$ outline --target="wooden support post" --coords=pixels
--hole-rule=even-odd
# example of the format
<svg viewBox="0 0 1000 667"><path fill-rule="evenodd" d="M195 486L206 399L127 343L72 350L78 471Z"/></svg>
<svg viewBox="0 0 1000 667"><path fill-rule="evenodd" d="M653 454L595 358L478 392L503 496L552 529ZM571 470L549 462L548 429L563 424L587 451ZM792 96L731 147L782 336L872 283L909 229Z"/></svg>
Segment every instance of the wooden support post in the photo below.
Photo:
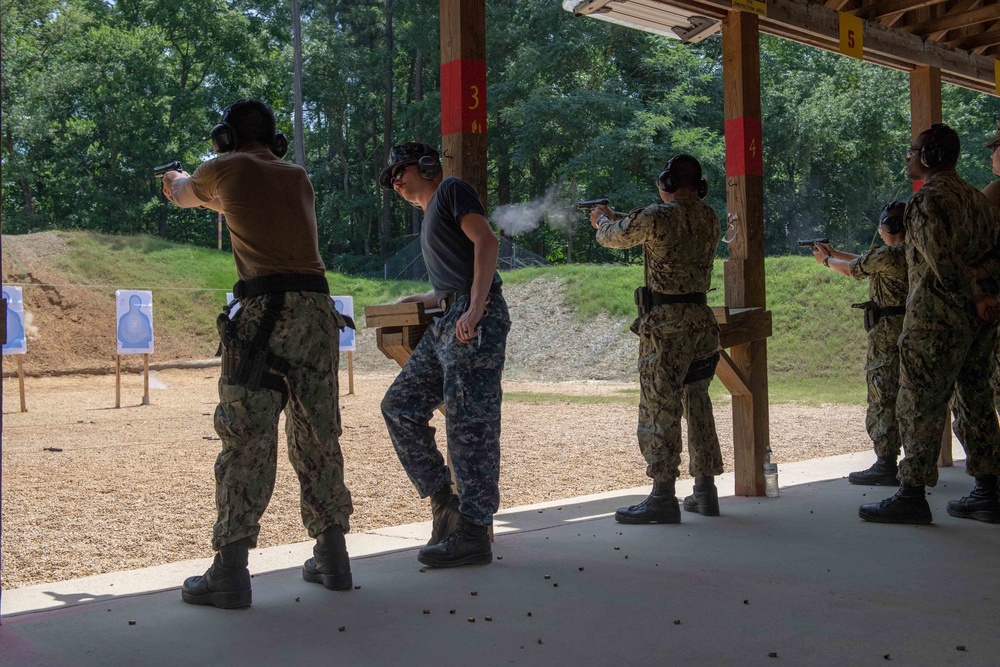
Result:
<svg viewBox="0 0 1000 667"><path fill-rule="evenodd" d="M22 355L18 354L17 356L17 366L19 385L20 409L21 412L27 412L24 380L24 376Z"/></svg>
<svg viewBox="0 0 1000 667"><path fill-rule="evenodd" d="M731 257L725 264L725 305L732 307L765 307L763 217L763 175L758 16L732 10L723 21L722 31L727 193L728 212L735 215L736 236L730 246ZM730 354L733 376L741 378L750 394L734 394L732 403L734 440L735 491L737 495L764 496L763 462L769 442L769 423L766 338L732 347Z"/></svg>
<svg viewBox="0 0 1000 667"><path fill-rule="evenodd" d="M143 353L144 379L144 392L142 400L142 405L150 405L149 384L149 353Z"/></svg>
<svg viewBox="0 0 1000 667"><path fill-rule="evenodd" d="M941 70L935 67L918 66L910 74L911 139L915 139L923 131L929 129L931 125L942 122L942 91Z"/></svg>
<svg viewBox="0 0 1000 667"><path fill-rule="evenodd" d="M120 409L121 381L121 355L116 355L116 367L115 371L116 385L116 394L115 407Z"/></svg>
<svg viewBox="0 0 1000 667"><path fill-rule="evenodd" d="M917 66L910 74L911 139L911 143L922 132L930 128L933 124L942 122L942 107L941 72L939 68L922 66ZM914 181L913 186L913 191L918 190L924 183L920 181Z"/></svg>
<svg viewBox="0 0 1000 667"><path fill-rule="evenodd" d="M353 352L349 350L347 353L347 364L348 368L349 388L348 394L353 396L354 392L353 362Z"/></svg>
<svg viewBox="0 0 1000 667"><path fill-rule="evenodd" d="M476 189L485 207L487 202L486 121L486 41L485 0L440 0L441 90L442 118L442 164L445 176L456 176L470 183Z"/></svg>
<svg viewBox="0 0 1000 667"><path fill-rule="evenodd" d="M920 66L910 72L911 143L921 133L929 128L934 124L942 122L942 85L940 68ZM945 411L940 454L937 462L939 467L947 467L953 465L952 454L952 414L949 406ZM914 191L924 184L921 182L914 182Z"/></svg>

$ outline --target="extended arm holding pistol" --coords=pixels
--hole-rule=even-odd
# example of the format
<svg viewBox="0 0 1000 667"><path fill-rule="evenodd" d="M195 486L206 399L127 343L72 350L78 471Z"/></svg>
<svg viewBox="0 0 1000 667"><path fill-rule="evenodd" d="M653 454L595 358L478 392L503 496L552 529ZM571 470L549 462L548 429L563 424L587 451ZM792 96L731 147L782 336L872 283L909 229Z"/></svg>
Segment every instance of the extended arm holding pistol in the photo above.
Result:
<svg viewBox="0 0 1000 667"><path fill-rule="evenodd" d="M596 207L602 205L607 206L610 201L606 198L597 198L599 199L583 200L578 202L576 207L580 210L591 210Z"/></svg>
<svg viewBox="0 0 1000 667"><path fill-rule="evenodd" d="M829 244L829 238L818 238L814 239L798 240L798 247L806 247L815 248L817 244Z"/></svg>
<svg viewBox="0 0 1000 667"><path fill-rule="evenodd" d="M170 171L183 171L181 162L176 160L169 163L155 167L153 172L155 178L163 178L164 174Z"/></svg>

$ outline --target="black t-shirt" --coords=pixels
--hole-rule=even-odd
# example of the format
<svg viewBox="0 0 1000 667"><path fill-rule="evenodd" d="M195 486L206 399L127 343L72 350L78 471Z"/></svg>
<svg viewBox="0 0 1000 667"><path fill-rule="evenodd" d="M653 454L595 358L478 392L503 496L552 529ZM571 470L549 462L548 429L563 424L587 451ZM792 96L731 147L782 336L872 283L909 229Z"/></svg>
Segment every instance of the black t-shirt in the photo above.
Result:
<svg viewBox="0 0 1000 667"><path fill-rule="evenodd" d="M429 278L437 298L441 299L454 294L467 294L471 290L474 274L474 245L461 229L460 219L466 214L475 213L485 217L485 211L477 193L467 182L454 177L450 177L443 180L425 212L421 233L421 247ZM495 272L491 289L497 289L502 282L499 275Z"/></svg>

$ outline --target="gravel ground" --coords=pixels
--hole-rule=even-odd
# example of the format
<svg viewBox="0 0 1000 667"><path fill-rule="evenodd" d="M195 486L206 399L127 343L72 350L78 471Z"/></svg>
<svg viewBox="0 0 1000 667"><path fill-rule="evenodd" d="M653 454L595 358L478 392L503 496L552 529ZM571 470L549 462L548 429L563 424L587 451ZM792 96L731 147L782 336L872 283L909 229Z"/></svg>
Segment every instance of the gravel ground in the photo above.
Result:
<svg viewBox="0 0 1000 667"><path fill-rule="evenodd" d="M151 373L150 405L142 406L142 375L123 375L122 408L116 410L114 376L70 376L27 379L27 413L18 412L17 380L4 381L2 547L2 582L6 589L211 555L210 536L214 515L213 464L219 446L210 421L215 402L216 369L175 369ZM636 384L604 381L543 382L507 379L506 392L614 397L610 402L507 400L503 412L501 503L506 507L647 484L644 466L635 441L636 407L620 403L623 390L637 390ZM379 404L393 374L356 374L354 395L342 395L346 479L354 497L353 530L365 530L429 519L428 503L419 499L398 463L380 415ZM771 444L778 463L868 449L863 427L863 407L778 405L771 408ZM261 547L308 540L299 518L297 481L284 453L283 434L275 493L262 522ZM733 465L731 415L728 400L715 408L727 471ZM814 438L819 423L823 434L838 433L838 438Z"/></svg>
<svg viewBox="0 0 1000 667"><path fill-rule="evenodd" d="M2 586L6 589L211 555L210 534L215 517L213 465L219 446L210 419L215 406L217 368L175 368L151 373L151 405L142 406L142 375L123 375L122 409L115 409L114 348L114 288L78 286L57 267L68 246L63 234L49 233L3 237L3 282L24 284L28 353L24 358L28 412L20 413L13 359L4 357L2 459ZM503 412L501 503L506 507L648 484L635 438L637 338L627 331L627 320L600 317L581 322L564 299L561 282L542 278L503 288L514 321L508 340L505 388L510 396L547 395L505 401ZM354 355L355 394L342 396L346 479L354 498L353 530L365 530L429 519L428 502L419 500L396 459L380 414L379 403L398 368L376 349L373 330L361 329ZM780 463L868 449L863 406L771 406L770 433L775 459ZM261 547L308 540L299 516L297 482L285 455L280 455L276 490L262 522ZM181 363L211 356L217 343L208 336L158 335L151 363ZM732 422L728 400L715 407L726 468L732 467ZM558 395L597 397L587 402L559 400ZM139 367L136 359L127 359L126 370ZM341 372L342 391L347 392L347 373Z"/></svg>

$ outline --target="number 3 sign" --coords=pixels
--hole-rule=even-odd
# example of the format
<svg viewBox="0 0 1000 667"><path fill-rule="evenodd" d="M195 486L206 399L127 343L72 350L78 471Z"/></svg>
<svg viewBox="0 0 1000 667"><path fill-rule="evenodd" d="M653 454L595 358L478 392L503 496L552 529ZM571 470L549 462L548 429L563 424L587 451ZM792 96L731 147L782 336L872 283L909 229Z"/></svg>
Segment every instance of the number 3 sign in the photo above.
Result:
<svg viewBox="0 0 1000 667"><path fill-rule="evenodd" d="M442 135L446 136L459 132L467 132L478 134L486 134L486 62L466 59L457 59L441 65L442 123Z"/></svg>

